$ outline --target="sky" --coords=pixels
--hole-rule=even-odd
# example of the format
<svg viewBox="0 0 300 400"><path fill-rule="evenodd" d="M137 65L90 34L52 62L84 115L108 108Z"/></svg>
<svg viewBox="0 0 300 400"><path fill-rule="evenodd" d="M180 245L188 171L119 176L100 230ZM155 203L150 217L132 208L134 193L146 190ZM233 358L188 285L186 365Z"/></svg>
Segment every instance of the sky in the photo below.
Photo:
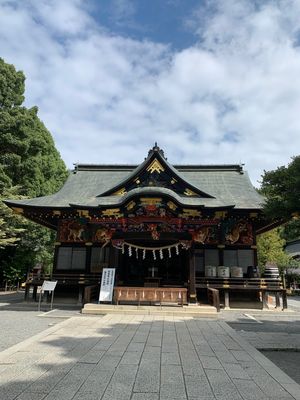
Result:
<svg viewBox="0 0 300 400"><path fill-rule="evenodd" d="M26 107L39 106L39 116L53 135L57 147L68 168L73 168L73 163L118 164L140 164L156 140L170 162L176 164L244 164L254 185L258 187L263 173L288 164L293 156L300 154L300 0L5 0L0 0L0 57L26 74Z"/></svg>

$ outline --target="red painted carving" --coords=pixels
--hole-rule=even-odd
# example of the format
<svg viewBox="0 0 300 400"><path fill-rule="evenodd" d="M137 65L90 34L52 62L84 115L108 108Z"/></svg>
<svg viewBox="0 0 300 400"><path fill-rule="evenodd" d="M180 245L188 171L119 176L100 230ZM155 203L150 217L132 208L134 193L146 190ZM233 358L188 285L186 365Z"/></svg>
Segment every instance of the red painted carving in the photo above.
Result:
<svg viewBox="0 0 300 400"><path fill-rule="evenodd" d="M153 240L159 240L160 235L158 231L157 230L157 225L153 224L150 224L149 227L150 232Z"/></svg>
<svg viewBox="0 0 300 400"><path fill-rule="evenodd" d="M80 242L84 241L84 239L85 225L83 225L76 221L62 221L60 228L59 240L63 242Z"/></svg>
<svg viewBox="0 0 300 400"><path fill-rule="evenodd" d="M212 232L212 228L208 226L206 226L197 230L192 233L192 237L193 241L198 242L203 244L209 241L210 236Z"/></svg>
<svg viewBox="0 0 300 400"><path fill-rule="evenodd" d="M103 243L103 247L110 242L111 239L113 234L113 231L109 229L105 228L100 228L96 230L94 238L94 241L97 242Z"/></svg>

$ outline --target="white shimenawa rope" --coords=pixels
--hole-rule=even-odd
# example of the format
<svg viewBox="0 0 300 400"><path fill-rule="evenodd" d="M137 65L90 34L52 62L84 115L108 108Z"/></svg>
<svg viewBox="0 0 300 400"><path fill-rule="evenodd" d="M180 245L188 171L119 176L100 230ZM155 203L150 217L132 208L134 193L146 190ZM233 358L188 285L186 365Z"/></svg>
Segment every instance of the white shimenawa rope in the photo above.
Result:
<svg viewBox="0 0 300 400"><path fill-rule="evenodd" d="M158 251L166 249L176 248L176 252L178 255L177 251L179 250L179 245L181 245L181 242L178 242L174 244L165 246L157 247L145 247L130 243L124 241L123 244L123 245L127 245L127 246L135 249L139 249L147 251L147 250L152 251Z"/></svg>

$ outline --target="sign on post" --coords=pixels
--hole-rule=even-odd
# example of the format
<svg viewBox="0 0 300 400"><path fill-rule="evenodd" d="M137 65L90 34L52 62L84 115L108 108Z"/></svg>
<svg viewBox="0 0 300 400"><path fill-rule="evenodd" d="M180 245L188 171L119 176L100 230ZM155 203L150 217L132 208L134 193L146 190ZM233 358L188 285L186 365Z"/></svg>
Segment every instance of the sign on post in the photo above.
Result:
<svg viewBox="0 0 300 400"><path fill-rule="evenodd" d="M101 286L99 296L99 302L110 302L112 301L113 291L115 276L115 268L104 268L102 272Z"/></svg>
<svg viewBox="0 0 300 400"><path fill-rule="evenodd" d="M54 292L57 282L58 281L44 281L41 287L39 296L39 300L38 311L40 311L41 301L42 295L45 291L52 292L51 299L51 303L50 308L52 311L53 303Z"/></svg>
<svg viewBox="0 0 300 400"><path fill-rule="evenodd" d="M44 281L42 286L41 289L42 292L47 291L52 291L50 292L54 291L55 287L56 287L57 281Z"/></svg>

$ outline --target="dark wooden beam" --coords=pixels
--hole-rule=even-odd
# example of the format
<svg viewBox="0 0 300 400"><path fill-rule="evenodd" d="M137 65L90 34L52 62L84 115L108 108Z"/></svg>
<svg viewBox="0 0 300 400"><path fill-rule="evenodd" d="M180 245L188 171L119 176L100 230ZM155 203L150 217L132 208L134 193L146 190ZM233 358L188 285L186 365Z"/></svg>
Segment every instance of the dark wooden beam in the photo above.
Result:
<svg viewBox="0 0 300 400"><path fill-rule="evenodd" d="M194 246L192 246L189 250L189 302L191 303L195 303L197 302L196 293L196 282L195 267L195 263Z"/></svg>

